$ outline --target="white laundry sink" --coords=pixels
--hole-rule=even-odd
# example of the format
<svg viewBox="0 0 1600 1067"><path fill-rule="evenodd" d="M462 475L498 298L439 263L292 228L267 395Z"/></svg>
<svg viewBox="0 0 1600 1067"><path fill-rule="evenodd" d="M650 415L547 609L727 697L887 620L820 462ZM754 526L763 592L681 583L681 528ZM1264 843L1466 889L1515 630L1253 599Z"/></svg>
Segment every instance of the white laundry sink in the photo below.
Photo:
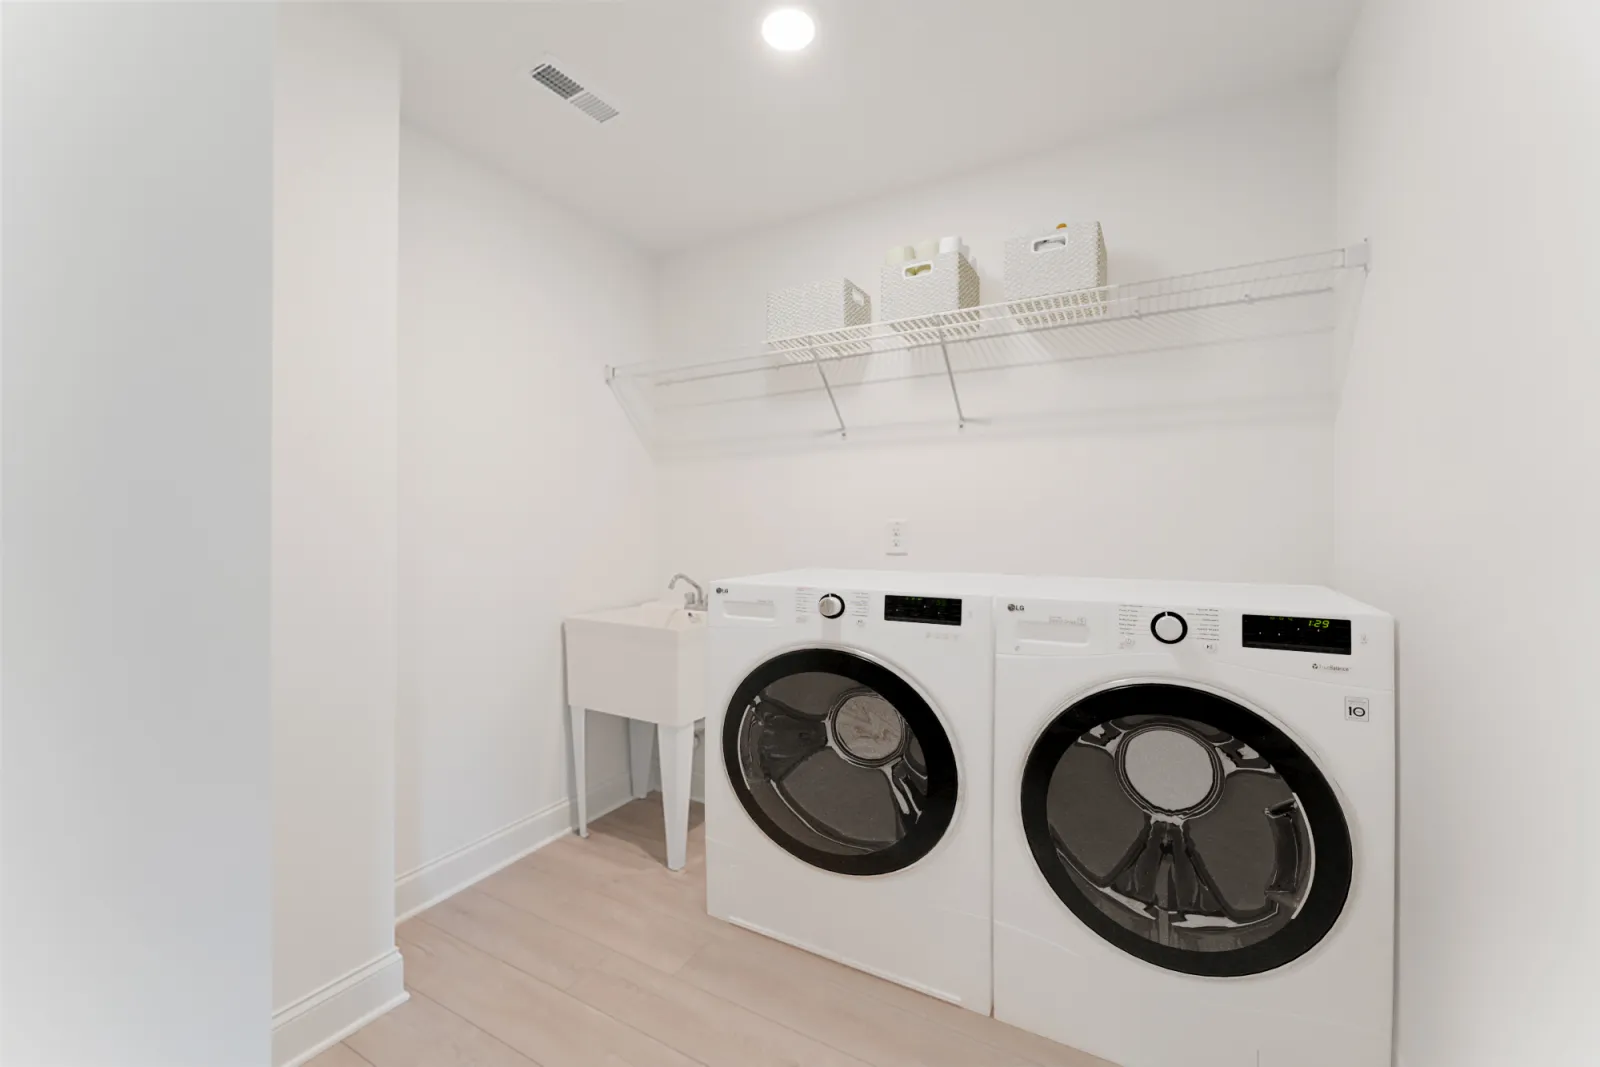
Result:
<svg viewBox="0 0 1600 1067"><path fill-rule="evenodd" d="M568 704L643 721L667 725L687 725L705 716L705 613L668 602L647 603L572 616L565 621Z"/></svg>
<svg viewBox="0 0 1600 1067"><path fill-rule="evenodd" d="M690 782L696 721L706 716L706 612L673 603L651 602L568 617L565 621L567 681L578 834L587 837L586 724L589 710L625 717L629 722L630 769L634 796L643 797L648 793L652 748L659 747L668 868L679 871L685 866Z"/></svg>

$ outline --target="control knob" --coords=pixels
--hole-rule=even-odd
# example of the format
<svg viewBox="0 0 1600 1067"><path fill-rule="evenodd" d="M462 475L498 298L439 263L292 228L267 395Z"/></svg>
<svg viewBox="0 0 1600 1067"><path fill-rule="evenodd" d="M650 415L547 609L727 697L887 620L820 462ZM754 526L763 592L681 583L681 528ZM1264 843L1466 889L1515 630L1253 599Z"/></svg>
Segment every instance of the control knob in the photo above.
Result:
<svg viewBox="0 0 1600 1067"><path fill-rule="evenodd" d="M818 605L820 614L826 619L836 619L842 616L845 610L845 604L842 598L835 594L830 593L821 597Z"/></svg>
<svg viewBox="0 0 1600 1067"><path fill-rule="evenodd" d="M1177 644L1187 636L1188 630L1187 623L1183 616L1175 612L1163 611L1153 617L1150 626L1153 636L1159 641L1165 644Z"/></svg>

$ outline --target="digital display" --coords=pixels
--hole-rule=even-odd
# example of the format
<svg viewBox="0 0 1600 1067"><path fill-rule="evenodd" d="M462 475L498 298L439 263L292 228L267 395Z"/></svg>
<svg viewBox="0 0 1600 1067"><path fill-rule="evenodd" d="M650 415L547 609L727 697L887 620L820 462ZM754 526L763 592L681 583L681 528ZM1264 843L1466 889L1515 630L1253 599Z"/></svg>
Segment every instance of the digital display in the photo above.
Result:
<svg viewBox="0 0 1600 1067"><path fill-rule="evenodd" d="M962 624L962 600L958 598L942 598L894 595L886 595L884 603L884 618L888 621L895 621L957 626Z"/></svg>
<svg viewBox="0 0 1600 1067"><path fill-rule="evenodd" d="M1351 623L1349 619L1253 615L1243 615L1242 644L1246 647L1341 655L1351 655Z"/></svg>

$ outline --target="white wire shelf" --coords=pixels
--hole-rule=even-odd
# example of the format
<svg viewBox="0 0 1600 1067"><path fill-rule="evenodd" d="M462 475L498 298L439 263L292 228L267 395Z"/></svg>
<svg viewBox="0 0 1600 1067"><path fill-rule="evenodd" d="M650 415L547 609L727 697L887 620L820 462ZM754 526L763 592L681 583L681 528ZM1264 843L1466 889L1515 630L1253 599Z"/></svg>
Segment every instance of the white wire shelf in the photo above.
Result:
<svg viewBox="0 0 1600 1067"><path fill-rule="evenodd" d="M651 361L607 368L608 382L645 440L660 451L700 450L792 439L842 438L858 432L931 424L959 427L1052 419L1109 410L1257 406L1327 397L1332 388L1332 339L1354 300L1340 298L1368 267L1368 246L1363 244L1311 254L1148 281L993 304L930 316L850 327L769 342L754 353L701 362ZM1126 362L1113 356L1142 362L1137 374L1116 370Z"/></svg>

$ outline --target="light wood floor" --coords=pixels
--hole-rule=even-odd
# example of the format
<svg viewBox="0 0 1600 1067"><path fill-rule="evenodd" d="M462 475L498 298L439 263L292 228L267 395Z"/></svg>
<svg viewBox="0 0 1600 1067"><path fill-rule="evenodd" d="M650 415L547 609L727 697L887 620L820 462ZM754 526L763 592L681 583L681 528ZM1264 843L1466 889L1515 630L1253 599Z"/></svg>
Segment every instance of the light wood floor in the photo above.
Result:
<svg viewBox="0 0 1600 1067"><path fill-rule="evenodd" d="M705 914L705 842L700 810L692 815L687 868L677 875L665 869L659 797L628 804L592 825L590 839L559 840L398 927L410 1000L311 1061L310 1067L674 1067L697 1064L718 1067L1105 1067L1105 1062L960 1008L712 919Z"/></svg>

